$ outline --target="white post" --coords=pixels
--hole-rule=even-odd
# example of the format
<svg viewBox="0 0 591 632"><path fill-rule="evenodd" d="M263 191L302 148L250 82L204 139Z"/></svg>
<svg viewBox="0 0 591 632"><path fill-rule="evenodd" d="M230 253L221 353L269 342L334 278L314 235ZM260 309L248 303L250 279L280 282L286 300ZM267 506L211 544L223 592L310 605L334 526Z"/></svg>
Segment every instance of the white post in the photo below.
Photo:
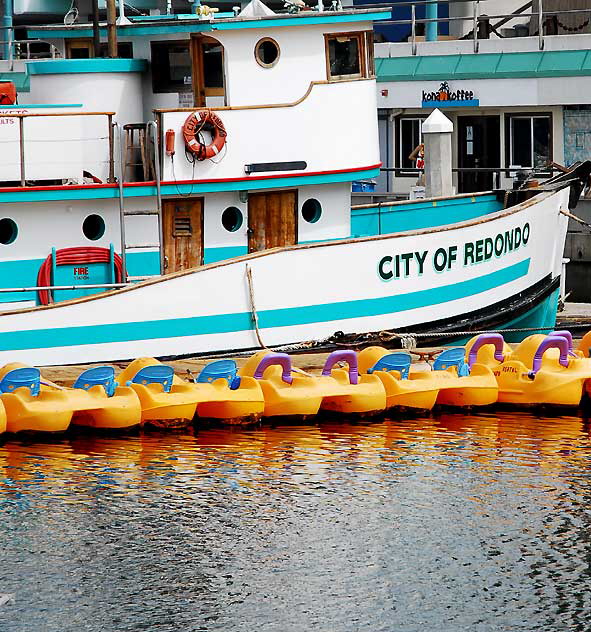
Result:
<svg viewBox="0 0 591 632"><path fill-rule="evenodd" d="M422 123L422 131L424 143L424 154L426 187L425 194L427 198L436 197L448 197L453 195L452 158L452 144L453 124L439 109L435 109L433 113Z"/></svg>

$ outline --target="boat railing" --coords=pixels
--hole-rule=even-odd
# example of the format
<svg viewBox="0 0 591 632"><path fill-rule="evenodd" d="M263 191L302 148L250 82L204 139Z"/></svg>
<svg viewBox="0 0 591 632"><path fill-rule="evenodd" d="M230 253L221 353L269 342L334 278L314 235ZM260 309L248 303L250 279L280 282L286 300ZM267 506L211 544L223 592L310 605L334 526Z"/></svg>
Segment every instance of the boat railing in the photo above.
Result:
<svg viewBox="0 0 591 632"><path fill-rule="evenodd" d="M18 162L0 161L0 181L7 182L20 181L20 187L56 181L68 181L72 184L84 184L86 176L94 184L105 180L109 183L115 183L115 167L113 122L114 112L78 111L74 112L29 110L26 106L0 110L0 131L7 130L0 137L1 154L5 160L18 152ZM18 132L12 130L18 124Z"/></svg>
<svg viewBox="0 0 591 632"><path fill-rule="evenodd" d="M581 9L556 9L552 6L548 7L549 0L530 0L512 13L484 13L483 9L488 6L494 7L496 0L473 0L469 2L462 0L452 0L445 4L452 6L458 4L469 7L471 3L471 10L460 16L438 17L437 12L438 5L443 3L438 0L415 0L391 3L393 16L398 8L410 8L411 14L410 19L397 19L381 21L379 25L405 25L411 28L407 39L411 44L412 54L417 55L419 41L434 41L438 39L439 25L451 25L469 22L472 28L466 33L454 39L472 40L474 52L478 53L480 49L480 40L489 39L493 33L500 38L526 36L537 37L539 50L545 50L545 37L549 35L587 33L591 32L591 8ZM520 18L528 18L528 22L514 25L514 35L503 34L500 29ZM417 17L417 10L420 6L425 8L426 18ZM582 17L580 23L571 25L572 18ZM425 37L418 33L424 31Z"/></svg>
<svg viewBox="0 0 591 632"><path fill-rule="evenodd" d="M62 57L61 51L52 43L41 39L29 39L19 40L11 39L12 30L0 26L0 58L8 63L7 71L12 71L14 68L14 62L41 59L56 59Z"/></svg>

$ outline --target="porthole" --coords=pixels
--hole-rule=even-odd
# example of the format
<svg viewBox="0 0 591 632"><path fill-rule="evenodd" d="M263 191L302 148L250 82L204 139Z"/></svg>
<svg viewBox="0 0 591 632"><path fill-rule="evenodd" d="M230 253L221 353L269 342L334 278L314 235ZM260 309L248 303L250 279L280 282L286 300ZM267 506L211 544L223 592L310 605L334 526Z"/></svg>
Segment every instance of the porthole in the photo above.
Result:
<svg viewBox="0 0 591 632"><path fill-rule="evenodd" d="M243 221L243 214L238 208L234 207L228 207L223 211L222 216L222 224L225 229L230 232L234 232L240 229L242 225Z"/></svg>
<svg viewBox="0 0 591 632"><path fill-rule="evenodd" d="M256 43L255 50L255 57L257 61L262 67L267 68L273 67L278 62L280 51L279 46L276 41L270 38L263 38Z"/></svg>
<svg viewBox="0 0 591 632"><path fill-rule="evenodd" d="M13 243L17 237L18 233L18 228L16 224L12 219L8 218L0 219L0 243L6 245Z"/></svg>
<svg viewBox="0 0 591 632"><path fill-rule="evenodd" d="M82 228L84 236L90 240L95 241L100 239L105 234L105 223L103 218L96 214L89 215L84 221Z"/></svg>
<svg viewBox="0 0 591 632"><path fill-rule="evenodd" d="M320 218L322 214L322 208L320 202L313 198L309 198L311 199L306 200L302 206L301 213L304 220L309 223L316 223Z"/></svg>

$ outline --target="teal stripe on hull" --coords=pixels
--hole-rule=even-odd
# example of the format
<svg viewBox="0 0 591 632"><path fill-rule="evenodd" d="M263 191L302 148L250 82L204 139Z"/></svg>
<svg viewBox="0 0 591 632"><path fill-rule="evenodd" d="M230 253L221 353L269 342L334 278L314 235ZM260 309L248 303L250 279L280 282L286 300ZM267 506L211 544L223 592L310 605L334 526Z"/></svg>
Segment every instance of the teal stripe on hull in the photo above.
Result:
<svg viewBox="0 0 591 632"><path fill-rule="evenodd" d="M15 350L35 348L50 348L89 344L111 343L246 331L252 330L252 318L250 312L227 314L130 323L95 325L0 333L0 347L5 350ZM361 318L405 311L447 302L478 294L514 281L527 275L530 264L529 258L518 263L477 278L441 287L398 295L369 299L259 311L259 324L261 329L309 324L334 320Z"/></svg>
<svg viewBox="0 0 591 632"><path fill-rule="evenodd" d="M205 248L204 253L204 264L208 264L230 259L248 254L248 246L229 246L227 247L215 247Z"/></svg>

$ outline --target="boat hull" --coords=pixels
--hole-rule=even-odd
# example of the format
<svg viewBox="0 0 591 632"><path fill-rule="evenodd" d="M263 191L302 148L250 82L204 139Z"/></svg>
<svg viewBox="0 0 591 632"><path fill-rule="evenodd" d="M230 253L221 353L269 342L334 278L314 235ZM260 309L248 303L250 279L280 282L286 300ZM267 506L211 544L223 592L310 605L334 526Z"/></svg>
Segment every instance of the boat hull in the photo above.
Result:
<svg viewBox="0 0 591 632"><path fill-rule="evenodd" d="M262 343L268 347L328 339L337 332L348 334L383 331L436 333L422 340L437 339L437 334L511 325L553 327L567 221L560 210L568 208L569 188L538 196L518 206L466 222L425 230L270 250L141 283L133 287L42 308L0 314L0 362L19 361L39 365L65 364L130 359L138 356L171 357L255 349Z"/></svg>

